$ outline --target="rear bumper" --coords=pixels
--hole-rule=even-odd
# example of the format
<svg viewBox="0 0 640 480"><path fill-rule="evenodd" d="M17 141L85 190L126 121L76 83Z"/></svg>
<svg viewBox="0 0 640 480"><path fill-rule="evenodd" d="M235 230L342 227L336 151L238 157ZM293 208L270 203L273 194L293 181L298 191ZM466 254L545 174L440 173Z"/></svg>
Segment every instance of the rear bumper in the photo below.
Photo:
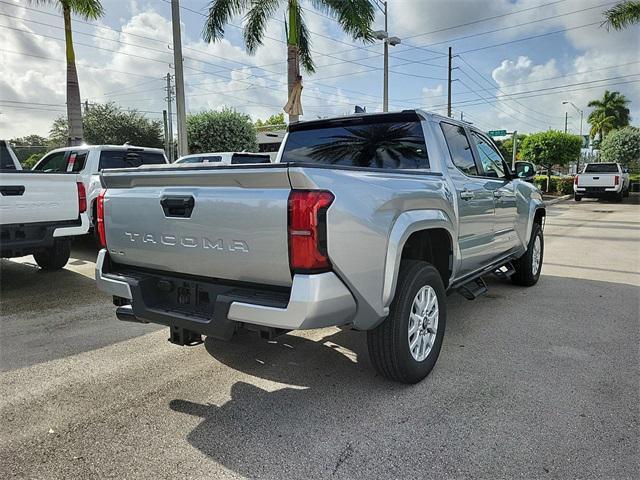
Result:
<svg viewBox="0 0 640 480"><path fill-rule="evenodd" d="M130 270L110 264L108 252L104 249L99 252L96 267L96 281L99 289L120 299L119 304L131 303L126 315L133 315L137 321L157 323L172 327L177 326L199 334L223 337L241 323L286 330L310 329L349 324L356 312L356 303L349 290L333 272L311 275L295 275L291 289L232 283L196 277L177 276L165 272Z"/></svg>
<svg viewBox="0 0 640 480"><path fill-rule="evenodd" d="M574 185L574 193L580 196L585 197L590 197L595 198L611 196L617 195L623 191L623 185L618 185L614 187L582 187Z"/></svg>
<svg viewBox="0 0 640 480"><path fill-rule="evenodd" d="M38 222L32 223L0 225L0 256L4 258L10 258L33 254L53 247L56 240L62 237L73 236L87 233L88 227L88 221L86 214L82 213L76 220L53 222Z"/></svg>

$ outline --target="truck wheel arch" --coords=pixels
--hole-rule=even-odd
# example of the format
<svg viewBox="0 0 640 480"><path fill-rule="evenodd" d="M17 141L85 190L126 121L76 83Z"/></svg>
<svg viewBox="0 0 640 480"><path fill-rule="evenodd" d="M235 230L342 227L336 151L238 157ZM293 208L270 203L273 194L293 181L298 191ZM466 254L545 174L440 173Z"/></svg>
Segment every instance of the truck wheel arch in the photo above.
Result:
<svg viewBox="0 0 640 480"><path fill-rule="evenodd" d="M433 264L440 274L446 289L450 281L457 256L453 241L455 228L447 214L440 210L417 210L403 213L396 220L390 233L384 272L382 299L383 309L387 314L395 293L401 259L423 260Z"/></svg>

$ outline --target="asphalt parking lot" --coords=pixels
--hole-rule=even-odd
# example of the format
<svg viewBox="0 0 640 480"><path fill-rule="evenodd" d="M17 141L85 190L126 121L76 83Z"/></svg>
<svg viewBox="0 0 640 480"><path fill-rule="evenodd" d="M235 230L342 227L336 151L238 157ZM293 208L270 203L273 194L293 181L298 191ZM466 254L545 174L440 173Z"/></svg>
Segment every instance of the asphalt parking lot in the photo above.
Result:
<svg viewBox="0 0 640 480"><path fill-rule="evenodd" d="M539 284L528 290L490 278L488 295L470 303L458 295L449 296L447 330L439 362L427 380L413 387L395 384L376 376L368 358L364 333L331 329L285 335L272 344L247 335L230 343L210 341L193 349L171 345L163 328L116 321L110 298L97 291L92 280L95 249L89 240L77 244L67 269L54 273L39 272L30 257L1 262L0 387L0 478L8 478L394 478L639 478L639 407L640 195L619 204L599 201L561 202L549 208L545 233L545 263Z"/></svg>

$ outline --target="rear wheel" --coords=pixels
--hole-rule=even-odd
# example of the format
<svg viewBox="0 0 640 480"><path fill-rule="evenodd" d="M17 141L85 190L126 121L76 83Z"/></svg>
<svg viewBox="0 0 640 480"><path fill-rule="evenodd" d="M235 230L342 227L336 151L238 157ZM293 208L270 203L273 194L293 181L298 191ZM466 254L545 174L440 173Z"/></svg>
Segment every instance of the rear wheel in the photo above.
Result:
<svg viewBox="0 0 640 480"><path fill-rule="evenodd" d="M614 201L618 203L623 201L623 197L624 198L622 191L614 196Z"/></svg>
<svg viewBox="0 0 640 480"><path fill-rule="evenodd" d="M538 223L533 223L531 236L527 250L523 256L512 263L516 271L511 277L513 283L523 286L532 286L536 284L540 276L542 265L544 249L544 240L541 225Z"/></svg>
<svg viewBox="0 0 640 480"><path fill-rule="evenodd" d="M66 240L56 240L53 247L33 254L36 263L44 270L49 270L47 271L62 269L66 264L70 256L70 241Z"/></svg>
<svg viewBox="0 0 640 480"><path fill-rule="evenodd" d="M574 199L577 203L578 202L582 200L582 196L575 194L574 195Z"/></svg>
<svg viewBox="0 0 640 480"><path fill-rule="evenodd" d="M391 380L410 384L417 383L428 375L436 363L442 344L446 323L446 296L444 286L438 270L427 262L412 260L404 260L400 268L395 299L391 305L390 313L386 320L374 329L367 332L367 340L370 357L378 373Z"/></svg>

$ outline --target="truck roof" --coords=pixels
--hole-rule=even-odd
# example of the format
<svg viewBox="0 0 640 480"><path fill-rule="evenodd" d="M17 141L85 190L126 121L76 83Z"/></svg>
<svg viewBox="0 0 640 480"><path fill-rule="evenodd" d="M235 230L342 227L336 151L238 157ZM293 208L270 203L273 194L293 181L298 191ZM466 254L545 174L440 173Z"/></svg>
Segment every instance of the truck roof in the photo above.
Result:
<svg viewBox="0 0 640 480"><path fill-rule="evenodd" d="M83 145L68 147L63 147L54 149L47 153L53 152L75 150L79 149L86 150L111 150L115 151L122 150L128 150L151 151L161 153L165 151L161 148L149 147L144 147L132 145L124 144L126 145Z"/></svg>

